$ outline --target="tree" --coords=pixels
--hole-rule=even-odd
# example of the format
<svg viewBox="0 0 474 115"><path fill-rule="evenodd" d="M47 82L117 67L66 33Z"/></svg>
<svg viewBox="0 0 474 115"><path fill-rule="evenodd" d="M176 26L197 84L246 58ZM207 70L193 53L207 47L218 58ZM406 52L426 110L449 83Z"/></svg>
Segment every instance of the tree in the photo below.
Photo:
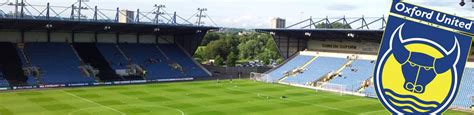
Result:
<svg viewBox="0 0 474 115"><path fill-rule="evenodd" d="M226 65L229 67L234 67L235 66L238 59L237 55L233 52L231 52L228 56L226 61Z"/></svg>
<svg viewBox="0 0 474 115"><path fill-rule="evenodd" d="M265 64L269 64L270 60L276 60L281 59L278 50L274 41L271 35L266 33L261 33L253 32L243 35L239 35L235 32L209 32L204 39L202 45L198 49L194 57L204 60L215 59L216 66L225 64L228 66L234 66L238 60L262 60Z"/></svg>
<svg viewBox="0 0 474 115"><path fill-rule="evenodd" d="M334 22L331 24L331 28L342 29L351 29L352 27L350 25L346 25L342 23L338 22ZM318 23L317 25L316 23L316 28L329 28L325 26L328 26L324 23Z"/></svg>
<svg viewBox="0 0 474 115"><path fill-rule="evenodd" d="M260 48L258 47L259 45L257 40L250 40L244 43L239 44L238 48L240 56L238 56L242 59L255 59L253 58L257 57L257 53L260 53Z"/></svg>
<svg viewBox="0 0 474 115"><path fill-rule="evenodd" d="M284 62L283 58L280 58L276 60L277 65L278 64L282 64Z"/></svg>
<svg viewBox="0 0 474 115"><path fill-rule="evenodd" d="M219 39L222 34L223 33L212 32L210 32L206 34L203 39L201 43L201 46L204 46L208 44L212 41Z"/></svg>
<svg viewBox="0 0 474 115"><path fill-rule="evenodd" d="M208 59L204 57L207 57L205 50L206 51L205 49L207 48L203 46L199 46L196 51L194 55L194 58L204 59Z"/></svg>
<svg viewBox="0 0 474 115"><path fill-rule="evenodd" d="M220 56L216 56L215 60L214 61L214 66L222 66L224 62L222 58Z"/></svg>

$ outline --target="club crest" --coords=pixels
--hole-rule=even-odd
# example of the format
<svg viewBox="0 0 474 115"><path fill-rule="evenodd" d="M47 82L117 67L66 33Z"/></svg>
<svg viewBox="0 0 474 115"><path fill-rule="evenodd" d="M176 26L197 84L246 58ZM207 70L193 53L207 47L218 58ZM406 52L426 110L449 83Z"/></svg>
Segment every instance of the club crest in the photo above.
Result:
<svg viewBox="0 0 474 115"><path fill-rule="evenodd" d="M441 22L432 17L439 15L444 15L459 19L458 22L468 23L472 23L472 21L419 6L395 0L392 6L391 11L381 44L374 72L374 77L373 82L377 96L387 110L394 114L440 114L446 110L454 100L458 92L464 69L471 46L472 41L472 37L463 33L471 33L470 28L461 28L450 23ZM415 13L404 12L400 9L410 9ZM432 24L438 24L436 27ZM415 14L420 11L419 15Z"/></svg>
<svg viewBox="0 0 474 115"><path fill-rule="evenodd" d="M404 24L400 24L390 36L390 45L388 50L384 52L382 59L377 65L378 65L376 77L378 77L377 92L381 97L385 104L389 105L392 110L405 113L422 113L433 112L441 107L446 98L452 90L458 90L451 86L456 85L452 83L458 78L456 64L459 62L460 52L459 44L456 36L453 36L454 43L451 48L445 48L433 41L423 38L404 38L402 35Z"/></svg>

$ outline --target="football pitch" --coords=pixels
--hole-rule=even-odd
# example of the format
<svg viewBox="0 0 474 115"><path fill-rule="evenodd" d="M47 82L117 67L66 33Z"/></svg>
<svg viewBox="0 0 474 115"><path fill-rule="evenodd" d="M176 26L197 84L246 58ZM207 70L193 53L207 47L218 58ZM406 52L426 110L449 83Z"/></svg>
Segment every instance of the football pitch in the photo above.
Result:
<svg viewBox="0 0 474 115"><path fill-rule="evenodd" d="M0 92L0 115L18 114L33 115L86 115L90 114L105 115L146 114L157 115L216 115L237 114L266 115L315 115L328 114L335 115L365 114L372 115L389 114L379 102L378 100L369 98L346 95L341 95L337 93L324 92L301 88L277 84L270 84L245 80L235 80L231 83L228 79L218 83L215 81L203 81L181 82L113 86L70 88L14 91ZM446 114L451 115L468 115L473 114L462 112L449 110ZM283 96L287 98L280 98Z"/></svg>

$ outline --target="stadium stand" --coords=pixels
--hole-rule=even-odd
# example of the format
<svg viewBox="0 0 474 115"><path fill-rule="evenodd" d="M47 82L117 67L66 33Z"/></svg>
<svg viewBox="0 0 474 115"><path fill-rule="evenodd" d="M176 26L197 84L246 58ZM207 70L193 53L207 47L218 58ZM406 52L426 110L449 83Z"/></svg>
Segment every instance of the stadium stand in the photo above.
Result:
<svg viewBox="0 0 474 115"><path fill-rule="evenodd" d="M75 55L71 46L67 43L26 43L25 46L25 53L30 57L32 65L37 65L41 68L42 72L41 78L45 84L61 84L84 83L90 83L95 82L95 79L91 77L83 77L79 68L80 63L77 56Z"/></svg>
<svg viewBox="0 0 474 115"><path fill-rule="evenodd" d="M355 92L360 87L363 82L364 81L372 75L373 70L369 68L373 68L374 64L369 60L365 60L355 59L350 65L346 66L340 74L340 76L336 77L329 81L329 83L345 85L347 90L349 90Z"/></svg>
<svg viewBox="0 0 474 115"><path fill-rule="evenodd" d="M8 42L0 42L0 52L2 52L2 54L0 57L0 68L3 74L5 79L9 82L10 85L26 85L26 82L28 78L24 75L22 68L22 64L17 52L16 46L12 43Z"/></svg>
<svg viewBox="0 0 474 115"><path fill-rule="evenodd" d="M288 77L288 78L284 80L284 82L289 83L295 83L303 85L308 85L308 82L313 82L317 80L327 74L333 72L338 69L346 63L348 61L344 58L328 57L320 56L316 58L317 59L310 64L309 64L305 71L298 75L294 77Z"/></svg>
<svg viewBox="0 0 474 115"><path fill-rule="evenodd" d="M98 77L99 77L101 81L107 82L114 81L118 81L123 80L122 78L117 75L116 74L114 70L110 66L108 62L100 52L97 47L94 43L76 43L74 44L73 44L75 49L78 53L84 63L86 63L90 64L94 67L98 68L99 70L99 72Z"/></svg>
<svg viewBox="0 0 474 115"><path fill-rule="evenodd" d="M299 54L291 58L285 63L265 73L265 74L270 76L267 81L274 82L285 77L285 73L301 67L306 64L309 63L306 69L301 73L290 76L283 80L283 83L297 84L305 86L311 85L307 83L313 82L319 78L331 72L335 72L343 67L342 71L332 79L326 82L330 84L344 85L347 92L355 92L359 94L364 94L368 97L377 98L373 84L366 87L361 87L363 82L369 79L373 73L374 64L371 58L367 59L357 59L353 60L349 65L343 66L348 60L345 58L341 58L341 56L335 56L318 53L316 60L311 62L311 60L314 56L303 55ZM472 97L474 94L474 68L466 68L463 77L458 96L453 103L453 107L465 109L469 109L473 106Z"/></svg>
<svg viewBox="0 0 474 115"><path fill-rule="evenodd" d="M174 69L169 66L167 61L166 60L165 56L160 53L154 44L119 44L120 47L123 51L126 54L131 57L132 62L133 62L145 68L146 68L148 75L147 73L147 78L150 79L160 79L173 78L177 78L184 77L185 75L179 71Z"/></svg>
<svg viewBox="0 0 474 115"><path fill-rule="evenodd" d="M0 12L0 42L0 53L0 70L3 76L0 82L7 81L11 87L5 89L22 89L79 86L125 84L130 84L152 82L174 81L195 80L193 78L210 77L211 73L194 60L190 54L196 51L208 31L221 29L213 26L191 24L178 19L175 13L174 21L164 22L145 19L129 20L123 21L118 14L115 19L96 13L90 17L82 17L76 18L72 15L82 11L71 10L71 17L53 16L48 13L36 15L31 14L11 15L3 12L3 8ZM166 51L160 51L157 43L172 43L161 46ZM127 44L135 41L141 44ZM48 9L53 10L53 7L48 5ZM118 9L116 14L122 13Z"/></svg>
<svg viewBox="0 0 474 115"><path fill-rule="evenodd" d="M275 82L284 77L286 72L291 71L289 70L295 69L303 65L312 59L315 56L303 55L296 55L296 56L290 59L290 60L276 68L277 69L272 70L267 73L268 74L270 75L268 79L270 81Z"/></svg>
<svg viewBox="0 0 474 115"><path fill-rule="evenodd" d="M460 89L456 98L452 105L460 108L469 109L473 104L471 98L471 96L474 96L474 68L465 68L462 80L460 85Z"/></svg>
<svg viewBox="0 0 474 115"><path fill-rule="evenodd" d="M179 63L178 64L182 66L183 70L189 78L190 77L210 77L210 75L197 64L199 63L194 62L192 57L189 56L191 55L186 54L186 52L176 45L174 44L160 44L159 43L158 48L162 50L171 60L168 61Z"/></svg>

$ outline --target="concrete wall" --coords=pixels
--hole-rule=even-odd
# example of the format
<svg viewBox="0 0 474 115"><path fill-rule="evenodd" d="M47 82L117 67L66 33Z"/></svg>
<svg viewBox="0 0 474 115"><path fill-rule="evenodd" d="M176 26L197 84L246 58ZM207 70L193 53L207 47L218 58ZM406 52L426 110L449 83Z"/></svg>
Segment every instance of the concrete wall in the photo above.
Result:
<svg viewBox="0 0 474 115"><path fill-rule="evenodd" d="M367 42L356 42L346 41L342 42L336 41L327 41L313 40L309 40L308 43L308 50L317 51L325 51L344 52L363 53L376 54L378 51L379 43Z"/></svg>
<svg viewBox="0 0 474 115"><path fill-rule="evenodd" d="M0 42L12 42L14 43L21 42L21 32L17 31L0 31ZM25 42L47 42L47 32L25 32L24 38ZM67 32L51 32L51 37L50 42L67 42L72 43L72 34ZM95 42L94 33L75 33L74 36L75 42L82 43ZM97 42L102 43L115 43L117 42L116 38L116 34L110 33L101 33L97 35ZM137 43L137 34L119 34L119 43ZM139 35L139 43L144 43L151 44L156 43L156 35ZM164 36L159 36L158 43L164 44L169 43L174 43L174 37L171 35L162 35Z"/></svg>
<svg viewBox="0 0 474 115"><path fill-rule="evenodd" d="M163 44L175 43L174 42L174 36L168 35L170 36L159 36L158 43Z"/></svg>
<svg viewBox="0 0 474 115"><path fill-rule="evenodd" d="M155 38L157 37L154 35L140 35L140 41L138 42L148 44L154 44L156 42Z"/></svg>
<svg viewBox="0 0 474 115"><path fill-rule="evenodd" d="M116 43L116 35L114 34L98 34L97 36L99 44L100 43Z"/></svg>
<svg viewBox="0 0 474 115"><path fill-rule="evenodd" d="M137 39L136 34L121 34L119 37L119 43L137 43Z"/></svg>
<svg viewBox="0 0 474 115"><path fill-rule="evenodd" d="M21 40L21 36L20 32L0 32L0 42L20 42Z"/></svg>
<svg viewBox="0 0 474 115"><path fill-rule="evenodd" d="M51 40L50 38L51 42L66 42L70 43L72 42L72 38L71 33L65 33L51 32Z"/></svg>
<svg viewBox="0 0 474 115"><path fill-rule="evenodd" d="M75 33L75 42L82 43L84 43L95 42L94 35L93 33Z"/></svg>
<svg viewBox="0 0 474 115"><path fill-rule="evenodd" d="M24 35L25 39L24 37L25 42L47 42L47 33L45 32L25 32L25 37Z"/></svg>

